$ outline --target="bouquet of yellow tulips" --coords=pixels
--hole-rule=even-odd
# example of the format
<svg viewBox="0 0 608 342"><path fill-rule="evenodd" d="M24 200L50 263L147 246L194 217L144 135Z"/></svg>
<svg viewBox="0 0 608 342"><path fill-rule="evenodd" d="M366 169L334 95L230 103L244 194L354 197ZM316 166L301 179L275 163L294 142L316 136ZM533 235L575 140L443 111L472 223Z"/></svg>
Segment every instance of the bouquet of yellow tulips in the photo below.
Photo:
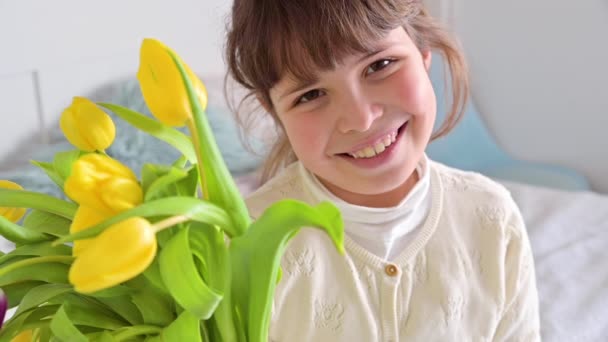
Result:
<svg viewBox="0 0 608 342"><path fill-rule="evenodd" d="M289 240L304 226L324 229L339 251L343 252L343 228L339 210L328 202L314 207L289 199L274 203L256 222L251 222L246 206L220 154L205 115L207 93L203 84L177 54L157 40L147 39L142 43L138 78L145 101L156 120L121 106L77 97L62 114L60 125L67 139L76 149L56 154L52 163L34 162L63 190L68 200L22 189L19 184L0 180L0 234L15 243L16 249L0 256L0 296L5 296L0 309L3 318L7 306L17 310L0 330L0 341L217 341L267 342L273 291L281 276L280 259ZM133 171L104 152L115 139L115 124L102 108L113 112L121 119L176 148L182 156L171 165L144 164L139 180ZM190 136L174 127L188 126Z"/></svg>

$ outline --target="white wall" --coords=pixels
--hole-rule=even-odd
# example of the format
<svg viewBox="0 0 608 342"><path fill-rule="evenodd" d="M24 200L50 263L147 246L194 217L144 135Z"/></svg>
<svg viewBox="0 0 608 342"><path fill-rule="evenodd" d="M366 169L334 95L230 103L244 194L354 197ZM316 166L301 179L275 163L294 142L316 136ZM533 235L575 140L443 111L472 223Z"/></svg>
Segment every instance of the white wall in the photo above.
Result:
<svg viewBox="0 0 608 342"><path fill-rule="evenodd" d="M608 0L534 0L491 1L487 0L429 0L434 12L449 16L464 45L471 67L474 99L490 129L507 151L519 158L556 163L578 169L590 178L595 189L608 193L608 159L604 150L608 145L608 38ZM204 73L218 72L223 69L221 49L224 19L232 0L114 0L98 1L58 0L50 1L28 0L0 0L0 160L26 137L56 122L58 116L74 95L81 95L107 81L134 74L137 69L139 45L143 37L157 37L178 51L196 71Z"/></svg>
<svg viewBox="0 0 608 342"><path fill-rule="evenodd" d="M144 37L156 37L174 49L199 73L216 73L223 72L222 48L225 16L231 4L232 0L116 0L94 1L62 0L44 1L36 0L0 1L0 160L35 133L56 124L61 111L71 102L72 96L82 95L107 82L133 75L137 72L139 46Z"/></svg>
<svg viewBox="0 0 608 342"><path fill-rule="evenodd" d="M471 67L473 97L489 127L503 147L513 155L522 159L551 162L575 168L587 175L596 190L608 193L608 81L608 0L534 0L489 1L485 0L454 0L453 10L455 29L462 41Z"/></svg>

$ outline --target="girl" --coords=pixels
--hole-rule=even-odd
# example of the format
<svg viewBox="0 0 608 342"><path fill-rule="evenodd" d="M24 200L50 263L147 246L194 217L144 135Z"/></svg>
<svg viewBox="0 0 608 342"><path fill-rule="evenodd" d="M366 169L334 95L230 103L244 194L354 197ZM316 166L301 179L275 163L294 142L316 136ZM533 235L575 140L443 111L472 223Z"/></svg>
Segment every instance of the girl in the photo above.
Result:
<svg viewBox="0 0 608 342"><path fill-rule="evenodd" d="M540 341L537 292L531 248L520 212L505 188L478 174L456 170L427 159L424 152L428 142L448 132L458 120L468 91L463 56L446 32L430 18L420 1L404 0L234 0L226 48L230 75L250 92L275 121L281 133L266 162L264 178L273 177L247 199L250 212L256 218L274 201L288 197L314 204L329 199L341 209L345 225L345 255L340 255L327 237L316 229L304 229L291 241L282 261L283 276L276 290L270 333L271 341ZM432 135L436 110L435 95L428 76L432 49L441 52L450 67L454 100L447 121Z"/></svg>

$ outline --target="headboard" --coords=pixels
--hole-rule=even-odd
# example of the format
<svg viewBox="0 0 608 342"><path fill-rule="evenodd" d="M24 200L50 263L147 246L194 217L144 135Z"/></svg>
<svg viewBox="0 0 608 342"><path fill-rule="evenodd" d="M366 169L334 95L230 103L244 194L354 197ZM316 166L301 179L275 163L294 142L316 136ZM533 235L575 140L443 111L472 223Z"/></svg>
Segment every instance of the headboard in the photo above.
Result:
<svg viewBox="0 0 608 342"><path fill-rule="evenodd" d="M566 0L512 1L456 0L427 0L430 9L453 29L462 42L470 65L473 98L489 129L505 149L518 158L559 164L579 170L587 176L596 190L608 192L608 159L604 151L608 144L605 127L608 123L608 65L608 44L603 43L608 29L608 0L590 0L574 3ZM89 2L70 0L40 1L32 0L0 1L0 38L3 52L0 57L0 169L5 166L1 160L26 139L45 139L45 128L55 124L60 113L74 95L81 95L106 82L133 75L137 71L138 47L144 37L156 37L176 49L198 73L222 73L224 69L222 58L222 43L225 18L232 0L144 0Z"/></svg>

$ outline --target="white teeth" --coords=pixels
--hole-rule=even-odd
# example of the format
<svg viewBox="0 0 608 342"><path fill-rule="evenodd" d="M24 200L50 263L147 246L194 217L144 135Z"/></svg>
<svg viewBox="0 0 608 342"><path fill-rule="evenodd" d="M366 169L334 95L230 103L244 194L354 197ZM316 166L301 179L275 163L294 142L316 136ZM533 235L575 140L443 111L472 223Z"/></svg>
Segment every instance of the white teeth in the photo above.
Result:
<svg viewBox="0 0 608 342"><path fill-rule="evenodd" d="M382 141L382 142L384 145L385 146L390 146L390 145L394 140L393 141L392 136L389 136L385 137Z"/></svg>
<svg viewBox="0 0 608 342"><path fill-rule="evenodd" d="M349 153L350 156L354 158L368 158L373 157L381 153L389 146L396 141L397 131L389 134L383 138L378 142L372 146L369 146L353 153Z"/></svg>
<svg viewBox="0 0 608 342"><path fill-rule="evenodd" d="M375 156L375 150L371 147L366 147L363 151L364 156L368 158L371 157Z"/></svg>
<svg viewBox="0 0 608 342"><path fill-rule="evenodd" d="M374 149L376 153L377 155L385 150L385 146L383 142L379 142L374 145Z"/></svg>

